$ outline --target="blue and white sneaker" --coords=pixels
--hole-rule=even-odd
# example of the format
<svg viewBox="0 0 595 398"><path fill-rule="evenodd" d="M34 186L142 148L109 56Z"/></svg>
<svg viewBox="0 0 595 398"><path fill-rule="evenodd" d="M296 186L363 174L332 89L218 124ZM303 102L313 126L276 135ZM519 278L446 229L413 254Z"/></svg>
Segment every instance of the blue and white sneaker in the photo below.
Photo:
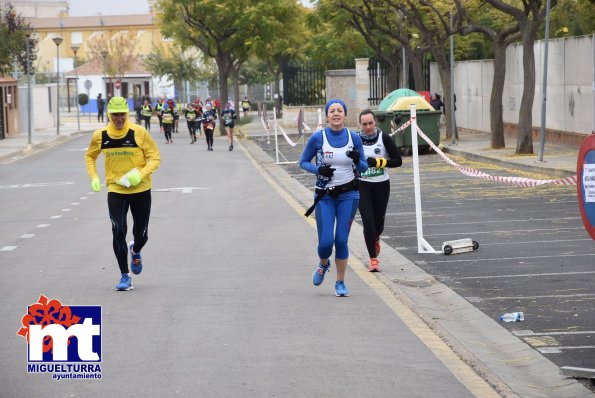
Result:
<svg viewBox="0 0 595 398"><path fill-rule="evenodd" d="M314 271L313 276L313 285L318 286L323 282L326 272L328 272L331 264L329 259L326 265L319 264L316 270Z"/></svg>
<svg viewBox="0 0 595 398"><path fill-rule="evenodd" d="M336 296L339 297L347 297L349 296L349 292L344 283L344 281L339 280L341 281L336 281L335 288Z"/></svg>
<svg viewBox="0 0 595 398"><path fill-rule="evenodd" d="M134 241L130 241L129 245L129 249L131 256L131 261L130 266L133 273L137 275L141 273L143 267L142 262L142 258L140 253L134 253L133 251Z"/></svg>
<svg viewBox="0 0 595 398"><path fill-rule="evenodd" d="M122 275L120 282L115 286L116 290L121 291L128 291L133 289L132 283L132 279L127 273Z"/></svg>

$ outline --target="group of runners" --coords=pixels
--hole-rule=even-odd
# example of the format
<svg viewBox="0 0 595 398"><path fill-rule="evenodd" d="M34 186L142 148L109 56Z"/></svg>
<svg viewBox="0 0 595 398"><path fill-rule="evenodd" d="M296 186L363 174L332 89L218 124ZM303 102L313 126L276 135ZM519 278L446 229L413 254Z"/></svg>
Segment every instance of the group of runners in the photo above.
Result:
<svg viewBox="0 0 595 398"><path fill-rule="evenodd" d="M137 117L137 124L144 122L144 126L149 132L151 128L151 118L155 112L158 119L160 131L165 137L165 144L173 144L172 133L179 133L180 113L186 118L187 127L190 137L190 144L195 144L197 141L197 135L200 137L204 131L205 140L208 151L213 151L214 135L217 119L221 119L226 131L229 147L229 151L233 151L233 132L237 115L234 109L231 101L225 102L223 109L220 109L220 101L208 97L204 104L199 97L184 107L180 107L174 100L160 97L154 107L152 106L149 98L144 98L141 100L142 104L136 107Z"/></svg>

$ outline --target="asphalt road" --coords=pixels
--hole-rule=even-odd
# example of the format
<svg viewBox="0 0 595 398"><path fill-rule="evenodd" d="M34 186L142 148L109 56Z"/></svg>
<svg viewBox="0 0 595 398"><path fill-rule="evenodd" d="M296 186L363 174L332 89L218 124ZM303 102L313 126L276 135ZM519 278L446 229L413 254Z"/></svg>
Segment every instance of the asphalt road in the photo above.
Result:
<svg viewBox="0 0 595 398"><path fill-rule="evenodd" d="M357 396L394 397L396 393L409 397L445 397L494 396L493 390L450 351L449 347L355 261L348 274L349 298L335 298L332 277L317 289L311 285L311 274L317 262L315 230L267 180L238 144L231 154L224 139L216 138L214 152L207 152L203 141L191 146L184 132L174 135L174 145L165 145L156 133L163 161L154 178L152 211L148 243L143 251L144 273L133 277L134 291L115 292L119 274L111 246L111 227L107 212L105 188L101 193L92 193L82 157L90 137L83 136L0 167L0 196L4 210L0 215L0 311L1 357L5 364L0 374L0 397L104 397L108 396L151 397L262 397L266 396L317 397ZM17 334L22 316L40 295L61 300L62 304L102 306L102 380L52 381L49 374L27 374L27 343Z"/></svg>
<svg viewBox="0 0 595 398"><path fill-rule="evenodd" d="M479 249L474 252L448 256L440 254L418 254L412 167L412 157L404 157L404 166L391 172L391 199L387 210L386 225L382 240L466 299L494 320L505 312L524 311L525 321L503 324L507 329L559 366L595 368L595 245L584 230L578 210L576 188L549 185L533 188L518 188L464 176L433 154L419 156L424 235L426 240L439 251L444 241L470 238L480 243ZM489 164L452 157L458 162L493 175L511 175L542 179L551 177L530 174ZM309 188L314 184L312 175L306 174L295 163L282 166L297 180ZM291 148L282 139L279 146L288 160L298 160L302 145ZM260 146L274 158L274 145L258 140ZM594 391L593 383L582 381Z"/></svg>

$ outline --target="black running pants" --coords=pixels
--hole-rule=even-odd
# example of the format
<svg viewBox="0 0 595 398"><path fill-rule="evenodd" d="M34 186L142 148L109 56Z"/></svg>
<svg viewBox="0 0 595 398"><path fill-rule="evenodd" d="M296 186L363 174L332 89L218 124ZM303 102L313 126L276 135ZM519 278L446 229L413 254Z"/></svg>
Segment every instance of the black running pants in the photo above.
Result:
<svg viewBox="0 0 595 398"><path fill-rule="evenodd" d="M148 240L148 228L151 206L151 191L149 190L143 192L130 194L125 194L109 192L107 197L109 214L112 225L113 244L113 248L121 273L129 273L128 258L128 245L126 241L127 227L127 216L129 208L132 215L133 221L133 235L134 243L133 252L139 253Z"/></svg>
<svg viewBox="0 0 595 398"><path fill-rule="evenodd" d="M366 245L370 258L377 258L376 252L375 243L378 240L384 229L385 216L390 193L390 180L379 182L367 182L361 179L360 184L360 194L359 209L362 220L363 226L364 237Z"/></svg>

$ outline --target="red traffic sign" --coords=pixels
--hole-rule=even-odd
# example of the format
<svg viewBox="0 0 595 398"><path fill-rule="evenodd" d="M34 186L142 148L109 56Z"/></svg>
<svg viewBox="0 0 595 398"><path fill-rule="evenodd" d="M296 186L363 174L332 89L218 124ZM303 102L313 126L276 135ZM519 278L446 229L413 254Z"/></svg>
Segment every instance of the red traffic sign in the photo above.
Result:
<svg viewBox="0 0 595 398"><path fill-rule="evenodd" d="M116 80L115 83L115 87L116 89L120 89L121 87L121 82L120 80Z"/></svg>
<svg viewBox="0 0 595 398"><path fill-rule="evenodd" d="M595 132L592 135L583 141L579 151L577 167L577 186L579 207L584 226L591 238L595 240Z"/></svg>

